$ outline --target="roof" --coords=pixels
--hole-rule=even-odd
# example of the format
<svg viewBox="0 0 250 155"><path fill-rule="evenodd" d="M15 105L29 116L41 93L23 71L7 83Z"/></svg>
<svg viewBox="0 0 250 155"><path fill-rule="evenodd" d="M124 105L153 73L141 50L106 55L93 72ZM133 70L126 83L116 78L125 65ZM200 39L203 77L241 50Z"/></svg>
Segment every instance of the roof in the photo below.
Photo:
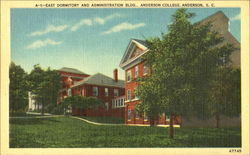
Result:
<svg viewBox="0 0 250 155"><path fill-rule="evenodd" d="M114 79L107 76L103 74L99 73L95 74L86 78L83 80L75 83L72 87L76 87L84 84L88 84L99 85L106 86L119 87L124 88L125 84L124 80L119 80L116 82L115 83Z"/></svg>
<svg viewBox="0 0 250 155"><path fill-rule="evenodd" d="M89 75L79 70L72 68L64 67L58 70L59 71L72 73L79 74Z"/></svg>
<svg viewBox="0 0 250 155"><path fill-rule="evenodd" d="M143 52L146 52L149 46L147 45L146 41L137 39L131 39L128 46L127 47L125 52L120 62L120 67L128 60L134 46L141 46L145 51Z"/></svg>
<svg viewBox="0 0 250 155"><path fill-rule="evenodd" d="M227 19L228 20L230 19L221 11L217 11L217 12L212 14L209 16L205 18L200 21L199 21L196 23L194 24L200 24L200 23L208 21L212 19L217 16L221 16Z"/></svg>
<svg viewBox="0 0 250 155"><path fill-rule="evenodd" d="M128 45L120 62L120 65L118 65L122 68L127 65L134 61L136 59L141 56L141 55L135 58L130 60L129 57L129 56L132 51L131 49L132 49L134 44L132 43L135 43L140 44L144 46L148 49L149 49L149 47L146 42L147 41L136 39L131 39L131 40ZM194 24L197 25L208 22L213 22L217 20L221 20L219 18L221 17L227 20L229 20L227 16L221 11L217 11L217 12L207 17L196 23ZM232 35L228 35L229 38L233 38L231 40L235 41L233 42L238 42ZM143 54L147 52L149 50L146 50Z"/></svg>
<svg viewBox="0 0 250 155"><path fill-rule="evenodd" d="M148 48L149 47L146 41L145 40L133 39L131 39L139 43Z"/></svg>

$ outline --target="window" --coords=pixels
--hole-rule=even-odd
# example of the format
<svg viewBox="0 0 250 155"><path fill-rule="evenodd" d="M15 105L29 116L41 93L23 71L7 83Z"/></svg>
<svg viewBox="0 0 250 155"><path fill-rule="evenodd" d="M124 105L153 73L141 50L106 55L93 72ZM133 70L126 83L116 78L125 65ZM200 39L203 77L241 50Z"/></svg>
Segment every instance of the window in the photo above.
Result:
<svg viewBox="0 0 250 155"><path fill-rule="evenodd" d="M149 74L148 73L148 66L144 64L143 71L143 75Z"/></svg>
<svg viewBox="0 0 250 155"><path fill-rule="evenodd" d="M109 96L109 93L108 88L105 88L105 96Z"/></svg>
<svg viewBox="0 0 250 155"><path fill-rule="evenodd" d="M109 103L107 101L105 104L106 108L106 110L109 110Z"/></svg>
<svg viewBox="0 0 250 155"><path fill-rule="evenodd" d="M98 87L93 87L93 96L98 96Z"/></svg>
<svg viewBox="0 0 250 155"><path fill-rule="evenodd" d="M136 119L140 119L140 116L138 112L136 111L135 110L136 114Z"/></svg>
<svg viewBox="0 0 250 155"><path fill-rule="evenodd" d="M138 86L137 85L134 89L134 97L135 99L139 99L137 95L136 94L136 90Z"/></svg>
<svg viewBox="0 0 250 155"><path fill-rule="evenodd" d="M121 100L119 98L119 108L121 105Z"/></svg>
<svg viewBox="0 0 250 155"><path fill-rule="evenodd" d="M85 96L85 91L86 90L82 89L82 96Z"/></svg>
<svg viewBox="0 0 250 155"><path fill-rule="evenodd" d="M127 90L127 100L131 100L131 90Z"/></svg>
<svg viewBox="0 0 250 155"><path fill-rule="evenodd" d="M129 71L131 70L127 71L127 80L128 82L131 81L131 71Z"/></svg>
<svg viewBox="0 0 250 155"><path fill-rule="evenodd" d="M118 89L114 89L114 95L115 97L119 96L119 92Z"/></svg>
<svg viewBox="0 0 250 155"><path fill-rule="evenodd" d="M128 120L131 120L131 109L128 109Z"/></svg>
<svg viewBox="0 0 250 155"><path fill-rule="evenodd" d="M68 89L68 96L72 96L72 90L70 89Z"/></svg>
<svg viewBox="0 0 250 155"><path fill-rule="evenodd" d="M124 102L122 98L121 101L121 106L124 106Z"/></svg>
<svg viewBox="0 0 250 155"><path fill-rule="evenodd" d="M139 77L138 76L138 71L139 69L137 65L135 68L135 78Z"/></svg>
<svg viewBox="0 0 250 155"><path fill-rule="evenodd" d="M166 115L165 114L166 121L170 121L170 116Z"/></svg>

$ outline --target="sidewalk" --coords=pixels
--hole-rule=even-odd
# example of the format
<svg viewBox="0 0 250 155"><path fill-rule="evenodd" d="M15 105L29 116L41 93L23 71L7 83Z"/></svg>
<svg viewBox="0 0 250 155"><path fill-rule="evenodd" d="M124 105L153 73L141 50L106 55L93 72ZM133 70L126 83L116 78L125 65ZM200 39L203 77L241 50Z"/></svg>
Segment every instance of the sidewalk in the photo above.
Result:
<svg viewBox="0 0 250 155"><path fill-rule="evenodd" d="M39 115L41 115L41 113L35 112L26 112L26 114ZM43 114L46 116L49 116L53 114L45 113Z"/></svg>
<svg viewBox="0 0 250 155"><path fill-rule="evenodd" d="M69 116L72 118L78 119L86 122L91 124L98 125L113 125L117 126L122 125L126 125L124 124L115 124L101 123L93 122L86 119L74 116Z"/></svg>
<svg viewBox="0 0 250 155"><path fill-rule="evenodd" d="M98 125L106 125L121 126L148 126L148 127L151 125L147 124L115 124L101 123L93 122L86 119L74 116L69 116L72 118L78 119L86 122L91 124ZM156 127L169 127L169 125L156 125ZM175 125L173 126L178 128L181 126L179 125Z"/></svg>

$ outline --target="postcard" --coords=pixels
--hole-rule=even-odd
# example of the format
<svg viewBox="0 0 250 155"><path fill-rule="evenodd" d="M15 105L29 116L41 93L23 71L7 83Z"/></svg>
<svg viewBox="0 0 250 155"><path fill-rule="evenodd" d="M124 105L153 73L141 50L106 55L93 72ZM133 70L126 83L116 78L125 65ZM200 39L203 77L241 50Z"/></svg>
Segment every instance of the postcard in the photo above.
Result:
<svg viewBox="0 0 250 155"><path fill-rule="evenodd" d="M1 134L1 154L5 155L28 154L217 154L249 154L249 44L249 5L248 1L134 1L35 1L1 1Z"/></svg>

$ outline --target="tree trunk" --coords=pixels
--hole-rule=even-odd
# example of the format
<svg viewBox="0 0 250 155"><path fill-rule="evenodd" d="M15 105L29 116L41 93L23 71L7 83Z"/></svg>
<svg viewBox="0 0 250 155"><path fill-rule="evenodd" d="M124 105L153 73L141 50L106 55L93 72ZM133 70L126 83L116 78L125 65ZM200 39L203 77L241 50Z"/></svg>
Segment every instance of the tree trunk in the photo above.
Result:
<svg viewBox="0 0 250 155"><path fill-rule="evenodd" d="M155 125L153 124L155 124L153 119L149 119L151 120L149 122L151 127Z"/></svg>
<svg viewBox="0 0 250 155"><path fill-rule="evenodd" d="M173 115L170 115L170 124L169 128L170 126L169 131L169 138L172 139L174 138L174 129L173 125L174 121L173 119Z"/></svg>
<svg viewBox="0 0 250 155"><path fill-rule="evenodd" d="M219 128L220 121L220 117L219 114L216 114L216 128Z"/></svg>

